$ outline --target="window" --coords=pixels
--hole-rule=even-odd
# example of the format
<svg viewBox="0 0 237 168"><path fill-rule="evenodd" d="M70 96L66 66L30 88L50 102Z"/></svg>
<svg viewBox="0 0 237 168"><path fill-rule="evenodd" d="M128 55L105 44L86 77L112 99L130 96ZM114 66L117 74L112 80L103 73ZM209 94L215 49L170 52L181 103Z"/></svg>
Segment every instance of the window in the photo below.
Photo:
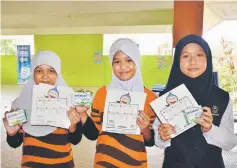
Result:
<svg viewBox="0 0 237 168"><path fill-rule="evenodd" d="M210 46L212 51L213 59L213 69L218 72L219 80L220 87L229 92L234 106L234 110L237 116L237 34L236 30L237 24L237 20L227 20L229 21L224 21L217 25L203 36L206 39Z"/></svg>
<svg viewBox="0 0 237 168"><path fill-rule="evenodd" d="M1 36L1 46L0 55L5 55L3 56L10 55L16 55L17 53L17 45L30 45L31 47L31 55L35 54L34 53L34 36L32 35L11 35L9 36Z"/></svg>

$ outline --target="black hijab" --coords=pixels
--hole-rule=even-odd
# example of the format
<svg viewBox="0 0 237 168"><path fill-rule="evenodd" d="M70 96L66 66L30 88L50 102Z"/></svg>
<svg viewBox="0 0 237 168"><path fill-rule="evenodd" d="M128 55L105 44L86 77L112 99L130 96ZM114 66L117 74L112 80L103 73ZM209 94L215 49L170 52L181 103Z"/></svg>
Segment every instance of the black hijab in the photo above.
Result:
<svg viewBox="0 0 237 168"><path fill-rule="evenodd" d="M212 54L210 48L208 44L202 37L195 35L188 35L184 37L177 43L175 52L174 59L171 71L166 88L163 94L180 85L184 83L191 93L199 105L205 106L209 106L210 107L210 99L213 95L213 91L214 92L219 89L215 84L213 79L213 75L212 68L213 68L212 61ZM201 46L203 49L206 55L207 59L207 66L205 72L198 77L196 78L191 78L182 73L180 67L180 59L181 53L184 47L190 43L195 43ZM228 104L228 101L224 101L227 102Z"/></svg>
<svg viewBox="0 0 237 168"><path fill-rule="evenodd" d="M180 85L184 83L195 99L199 105L209 107L212 111L212 113L216 113L213 118L213 122L216 126L220 126L221 119L225 111L229 101L229 94L221 89L215 85L213 78L212 67L212 56L211 51L208 44L202 37L195 35L188 35L183 38L177 43L175 52L174 59L171 71L165 91L161 94L163 94ZM165 149L165 158L164 162L163 167L176 167L191 167L195 165L199 165L201 167L210 167L210 165L218 165L216 167L220 166L222 162L217 162L215 158L221 158L221 149L213 145L209 145L206 141L203 135L200 125L197 125L193 127L176 137L171 140L171 146ZM181 53L184 47L190 43L195 43L199 45L203 48L207 58L207 66L205 72L196 78L191 78L185 75L181 72L180 65L180 59ZM182 166L177 166L176 162L169 162L169 157L175 158L175 159L183 162ZM198 149L194 151L194 147ZM182 162L178 162L179 165Z"/></svg>

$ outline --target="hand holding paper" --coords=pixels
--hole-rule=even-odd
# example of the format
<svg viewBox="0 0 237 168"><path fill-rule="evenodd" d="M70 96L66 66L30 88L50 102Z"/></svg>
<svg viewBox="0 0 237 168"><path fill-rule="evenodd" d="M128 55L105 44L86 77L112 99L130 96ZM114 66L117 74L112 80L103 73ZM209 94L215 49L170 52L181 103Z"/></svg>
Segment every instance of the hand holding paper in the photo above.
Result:
<svg viewBox="0 0 237 168"><path fill-rule="evenodd" d="M196 101L191 94L184 84L182 84L163 95L152 102L150 104L153 109L161 122L161 123L165 124L169 124L174 127L172 128L175 130L175 134L171 134L171 129L166 130L162 131L161 135L164 139L168 139L169 135L172 138L178 135L187 130L197 124L196 123L195 121L200 119L200 116L203 111L202 110L201 106L198 105Z"/></svg>
<svg viewBox="0 0 237 168"><path fill-rule="evenodd" d="M86 106L76 105L75 107L76 111L79 115L81 119L82 125L83 123L83 126L86 121L88 116L87 112L90 107L91 106Z"/></svg>
<svg viewBox="0 0 237 168"><path fill-rule="evenodd" d="M81 119L80 120L80 116L75 109L71 107L67 112L67 114L71 124L69 128L69 130L71 133L75 132L77 127L77 123L79 123Z"/></svg>
<svg viewBox="0 0 237 168"><path fill-rule="evenodd" d="M203 132L207 132L211 129L213 120L213 116L209 107L203 107L204 112L203 112L201 116L202 120L197 120L196 122L201 125L202 129Z"/></svg>
<svg viewBox="0 0 237 168"><path fill-rule="evenodd" d="M138 117L137 119L137 123L140 129L142 134L145 139L146 140L150 140L152 138L151 135L151 131L149 127L150 123L150 119L148 115L144 112L140 110L139 111Z"/></svg>
<svg viewBox="0 0 237 168"><path fill-rule="evenodd" d="M19 124L11 126L10 126L6 116L7 114L12 112L15 110L11 110L9 113L8 110L5 114L5 118L4 116L3 121L4 126L7 131L7 133L9 136L13 136L21 129L22 125L23 124Z"/></svg>
<svg viewBox="0 0 237 168"><path fill-rule="evenodd" d="M165 141L169 140L173 137L171 136L176 133L176 132L173 126L169 124L161 124L160 126L159 124L158 131L159 135L162 140Z"/></svg>
<svg viewBox="0 0 237 168"><path fill-rule="evenodd" d="M139 110L138 118L137 119L137 123L142 133L147 134L148 131L150 131L149 127L150 121L150 119L143 111Z"/></svg>

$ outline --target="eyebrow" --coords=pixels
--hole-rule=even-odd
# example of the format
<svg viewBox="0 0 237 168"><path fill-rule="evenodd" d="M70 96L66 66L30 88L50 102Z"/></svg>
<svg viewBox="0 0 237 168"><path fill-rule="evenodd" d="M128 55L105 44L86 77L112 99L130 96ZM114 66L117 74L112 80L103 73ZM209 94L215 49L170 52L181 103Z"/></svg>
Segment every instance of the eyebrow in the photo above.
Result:
<svg viewBox="0 0 237 168"><path fill-rule="evenodd" d="M201 50L195 51L197 52L201 52L205 53L205 51L200 49ZM181 54L186 53L191 53L187 51L182 51Z"/></svg>
<svg viewBox="0 0 237 168"><path fill-rule="evenodd" d="M181 54L185 53L189 53L187 52L183 52L182 50Z"/></svg>
<svg viewBox="0 0 237 168"><path fill-rule="evenodd" d="M54 70L55 72L55 69L51 67L46 69L49 70ZM42 69L44 68L38 67L36 67L35 70L38 69Z"/></svg>
<svg viewBox="0 0 237 168"><path fill-rule="evenodd" d="M113 58L113 61L118 60L118 58Z"/></svg>

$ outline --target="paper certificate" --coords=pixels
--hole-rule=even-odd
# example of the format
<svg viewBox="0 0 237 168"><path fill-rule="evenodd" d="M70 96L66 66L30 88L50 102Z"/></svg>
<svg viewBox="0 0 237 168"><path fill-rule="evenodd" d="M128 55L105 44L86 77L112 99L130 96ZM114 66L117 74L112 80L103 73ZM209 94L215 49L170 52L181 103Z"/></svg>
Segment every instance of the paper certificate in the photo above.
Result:
<svg viewBox="0 0 237 168"><path fill-rule="evenodd" d="M132 132L136 130L137 130L137 124L136 124L138 112L138 105L127 104L115 103L109 103L108 113L107 118L107 131L128 132Z"/></svg>
<svg viewBox="0 0 237 168"><path fill-rule="evenodd" d="M72 89L68 87L57 86L57 87L49 85L35 85L33 89L32 104L31 121L31 125L47 125L64 128L69 128L70 124L70 120L68 118L67 114L66 114L68 107L72 106L72 97L73 93L74 93Z"/></svg>
<svg viewBox="0 0 237 168"><path fill-rule="evenodd" d="M142 92L128 92L112 91L108 91L106 97L106 101L104 110L103 121L102 130L108 132L124 134L140 134L140 129L137 124L138 110L143 110L146 97L147 94Z"/></svg>
<svg viewBox="0 0 237 168"><path fill-rule="evenodd" d="M196 125L196 120L200 119L200 116L202 112L201 106L199 106L193 97L184 84L183 84L163 95L157 99L150 103L151 106L155 112L161 123L168 123L175 127L176 133L177 134L173 135L171 136L174 137L178 135L187 130L195 125Z"/></svg>

